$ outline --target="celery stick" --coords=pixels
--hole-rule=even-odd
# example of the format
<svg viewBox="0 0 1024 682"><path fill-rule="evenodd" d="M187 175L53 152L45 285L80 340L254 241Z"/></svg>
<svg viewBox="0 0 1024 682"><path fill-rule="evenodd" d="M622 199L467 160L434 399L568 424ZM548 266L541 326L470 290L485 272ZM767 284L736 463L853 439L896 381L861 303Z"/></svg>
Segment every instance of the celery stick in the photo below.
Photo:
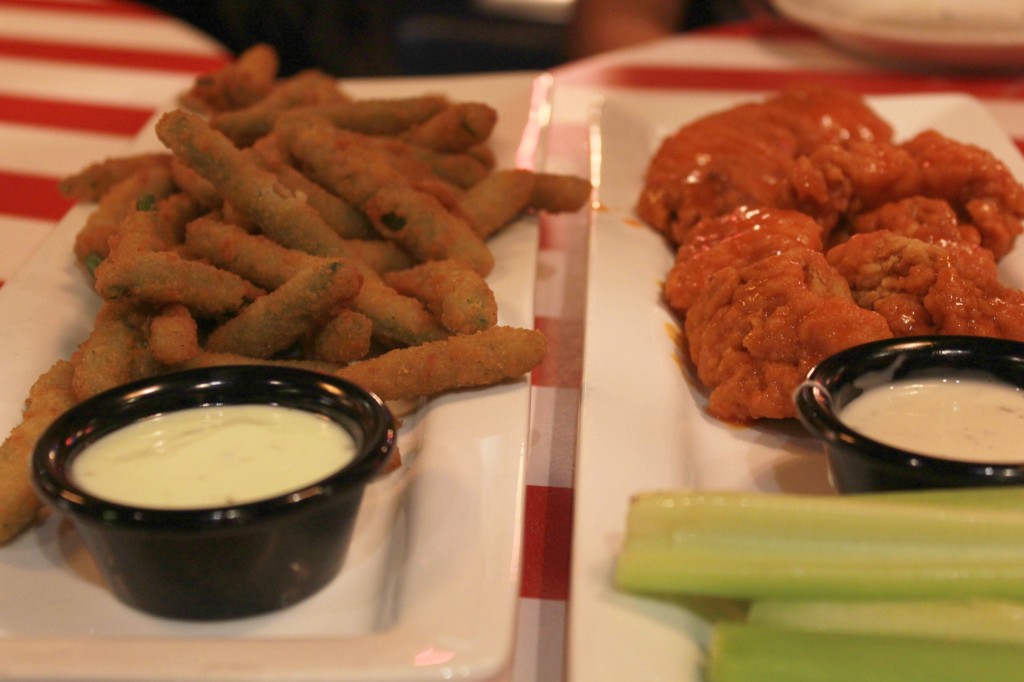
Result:
<svg viewBox="0 0 1024 682"><path fill-rule="evenodd" d="M1010 485L970 488L937 489L885 492L865 494L866 498L892 502L977 508L998 509L1024 511L1024 486Z"/></svg>
<svg viewBox="0 0 1024 682"><path fill-rule="evenodd" d="M744 599L791 598L811 599L970 598L1024 598L1024 514L1001 509L967 508L902 503L871 496L803 496L770 494L670 492L639 495L631 502L625 543L616 568L616 584L624 590L653 593L682 593Z"/></svg>
<svg viewBox="0 0 1024 682"><path fill-rule="evenodd" d="M1024 645L1024 603L1002 601L895 601L806 602L802 601L759 601L752 604L748 613L747 623L754 625L789 628L820 632L854 633L896 636L924 636L950 639L998 641Z"/></svg>
<svg viewBox="0 0 1024 682"><path fill-rule="evenodd" d="M708 668L708 682L1019 682L1024 674L1024 646L1004 643L947 640L918 637L896 637L809 632L749 625L723 624L716 627Z"/></svg>

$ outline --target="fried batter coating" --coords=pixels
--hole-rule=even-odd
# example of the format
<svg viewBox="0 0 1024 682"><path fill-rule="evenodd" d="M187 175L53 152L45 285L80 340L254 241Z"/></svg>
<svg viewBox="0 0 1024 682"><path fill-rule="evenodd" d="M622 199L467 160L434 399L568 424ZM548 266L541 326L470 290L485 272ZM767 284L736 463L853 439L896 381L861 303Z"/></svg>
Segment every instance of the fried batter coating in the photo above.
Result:
<svg viewBox="0 0 1024 682"><path fill-rule="evenodd" d="M384 281L400 293L418 298L446 329L455 333L465 334L482 330L495 325L497 321L497 305L494 295L485 279L465 265L453 260L427 262L409 269L384 274Z"/></svg>
<svg viewBox="0 0 1024 682"><path fill-rule="evenodd" d="M38 378L30 390L22 420L11 432L0 446L0 546L17 535L35 520L42 503L31 488L28 462L36 442L41 435L58 416L75 405L77 401L71 387L73 369L70 361L61 360Z"/></svg>
<svg viewBox="0 0 1024 682"><path fill-rule="evenodd" d="M919 164L909 153L897 146L884 142L858 142L847 144L826 144L811 153L796 160L789 179L794 207L814 217L829 231L854 216L875 209L885 204L920 194L921 181Z"/></svg>
<svg viewBox="0 0 1024 682"><path fill-rule="evenodd" d="M174 365L182 363L198 355L200 348L197 323L186 306L179 304L171 304L160 309L149 321L147 329L147 341L149 350L155 361L165 365Z"/></svg>
<svg viewBox="0 0 1024 682"><path fill-rule="evenodd" d="M954 207L962 221L975 225L981 235L982 245L992 251L997 260L1007 253L1022 230L1021 222L1024 217L1024 186L1014 178L1006 166L989 151L976 146L955 141L933 130L920 133L900 146L920 165L921 194L946 200Z"/></svg>
<svg viewBox="0 0 1024 682"><path fill-rule="evenodd" d="M160 199L169 195L174 189L168 164L163 163L145 167L115 184L101 198L97 207L89 216L81 229L76 235L73 250L76 257L81 263L104 259L109 253L109 241L122 221L135 209L140 197L147 196Z"/></svg>
<svg viewBox="0 0 1024 682"><path fill-rule="evenodd" d="M848 241L830 250L826 258L849 282L854 299L863 307L881 314L896 337L923 334L961 334L999 337L1024 340L1024 293L999 283L996 263L990 252L983 248L962 243L932 244L884 230L854 236Z"/></svg>
<svg viewBox="0 0 1024 682"><path fill-rule="evenodd" d="M856 216L851 225L853 233L864 233L885 230L935 244L964 243L977 246L981 244L981 235L973 225L961 223L948 201L920 196L916 196L885 204L872 211Z"/></svg>
<svg viewBox="0 0 1024 682"><path fill-rule="evenodd" d="M822 226L805 214L790 210L766 208L762 209L738 209L726 215L704 219L690 230L677 250L674 264L668 273L664 287L665 300L673 310L682 314L691 306L714 272L726 266L741 267L773 254L780 253L796 246L803 246L820 251L822 247Z"/></svg>
<svg viewBox="0 0 1024 682"><path fill-rule="evenodd" d="M864 142L845 145L829 144L796 161L790 175L795 207L812 215L829 229L889 203L916 196L946 200L955 212L958 222L973 225L980 234L982 245L992 251L997 260L1007 253L1022 230L1021 221L1024 217L1024 188L991 153L975 146L954 141L934 131L926 131L899 145Z"/></svg>
<svg viewBox="0 0 1024 682"><path fill-rule="evenodd" d="M419 124L413 127L401 137L413 144L448 153L463 152L488 139L497 121L497 111L486 104L475 102L458 102L450 104Z"/></svg>
<svg viewBox="0 0 1024 682"><path fill-rule="evenodd" d="M97 314L93 328L89 336L78 348L72 356L73 373L72 390L77 400L85 400L103 391L124 383L147 376L158 370L158 366L148 349L145 331L150 315L148 308L126 301L104 302Z"/></svg>
<svg viewBox="0 0 1024 682"><path fill-rule="evenodd" d="M792 132L764 115L763 105L748 104L702 118L686 126L664 140L648 166L644 187L638 200L637 211L640 218L676 243L681 242L688 230L703 218L725 214L738 207L778 206L786 189L785 182L798 149L796 137Z"/></svg>
<svg viewBox="0 0 1024 682"><path fill-rule="evenodd" d="M273 87L279 66L279 59L276 50L269 45L260 43L244 50L237 59L217 71L202 75L195 80L190 90L182 95L181 99L184 104L202 111L213 112L228 110L249 105L266 96Z"/></svg>
<svg viewBox="0 0 1024 682"><path fill-rule="evenodd" d="M325 260L302 269L279 287L241 310L239 314L212 331L206 341L206 350L217 353L232 353L261 358L269 358L286 349L321 325L340 310L342 305L352 300L360 290L362 278L357 269L341 260Z"/></svg>
<svg viewBox="0 0 1024 682"><path fill-rule="evenodd" d="M213 115L210 121L211 126L222 133L240 147L248 146L271 131L277 117L284 111L301 106L332 102L345 102L348 98L337 88L337 81L329 75L316 70L305 70L290 77L279 80L266 95L245 107L221 112Z"/></svg>
<svg viewBox="0 0 1024 682"><path fill-rule="evenodd" d="M65 196L80 201L97 201L120 181L143 170L156 166L166 167L169 161L169 156L165 151L108 158L91 164L76 173L62 178L59 184L59 191Z"/></svg>
<svg viewBox="0 0 1024 682"><path fill-rule="evenodd" d="M303 267L323 259L292 249L288 249L262 235L250 235L240 228L205 216L189 225L186 240L190 250L219 266L269 289L276 289ZM400 294L384 283L379 274L359 260L347 260L362 275L362 286L351 306L373 320L374 337L386 346L410 345L446 337L447 333L418 300Z"/></svg>
<svg viewBox="0 0 1024 682"><path fill-rule="evenodd" d="M663 141L648 167L644 188L638 200L638 216L678 244L693 225L703 218L724 214L736 208L788 205L788 178L795 159L826 143L839 143L888 141L892 134L891 127L868 107L858 95L840 90L805 84L793 86L762 102L744 104L707 116L687 125Z"/></svg>
<svg viewBox="0 0 1024 682"><path fill-rule="evenodd" d="M812 366L829 355L853 345L892 336L884 317L856 305L842 276L827 263L822 253L800 246L741 267L725 267L714 273L685 316L685 330L689 353L701 382L710 389L708 411L719 419L742 422L762 418L786 418L796 416L791 394Z"/></svg>
<svg viewBox="0 0 1024 682"><path fill-rule="evenodd" d="M306 357L313 359L342 365L362 358L370 352L373 322L366 316L354 310L345 308L324 325L302 341Z"/></svg>
<svg viewBox="0 0 1024 682"><path fill-rule="evenodd" d="M428 396L451 390L495 384L522 376L541 363L546 351L546 338L538 330L496 326L470 335L459 335L409 348L396 349L382 355L353 363L337 370L335 374L341 378L351 381L376 394L384 400L399 400Z"/></svg>

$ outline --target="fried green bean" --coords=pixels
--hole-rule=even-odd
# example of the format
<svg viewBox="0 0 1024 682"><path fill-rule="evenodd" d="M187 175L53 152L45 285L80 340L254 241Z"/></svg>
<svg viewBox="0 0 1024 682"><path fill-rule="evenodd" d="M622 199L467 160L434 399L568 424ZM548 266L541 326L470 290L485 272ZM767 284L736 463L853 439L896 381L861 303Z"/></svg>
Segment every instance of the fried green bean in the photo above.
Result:
<svg viewBox="0 0 1024 682"><path fill-rule="evenodd" d="M457 261L428 261L409 269L385 273L384 282L400 293L418 298L446 329L459 334L466 334L486 329L495 325L497 321L497 304L493 293L485 279L475 272Z"/></svg>
<svg viewBox="0 0 1024 682"><path fill-rule="evenodd" d="M302 267L310 262L311 255L286 248L262 236L248 234L239 228L205 217L189 225L185 243L192 252L267 289L275 289ZM350 306L373 320L373 337L386 346L411 345L442 338L448 335L418 300L401 295L386 285L378 274L361 261L351 260L351 264L358 269L363 278L363 286Z"/></svg>
<svg viewBox="0 0 1024 682"><path fill-rule="evenodd" d="M290 151L319 182L366 213L381 234L397 242L418 260L438 260L450 258L462 261L481 274L487 274L493 266L493 256L466 221L450 212L436 197L413 188L403 174L389 163L386 152L371 145L354 144L351 137L340 137L343 147L336 146L337 134L324 120L313 117L294 117L283 121L278 129Z"/></svg>
<svg viewBox="0 0 1024 682"><path fill-rule="evenodd" d="M486 239L513 220L528 207L534 192L535 182L535 175L528 170L510 169L495 171L467 191L458 203L458 210L466 218L478 237Z"/></svg>
<svg viewBox="0 0 1024 682"><path fill-rule="evenodd" d="M336 376L353 382L387 400L398 400L429 396L456 389L491 385L519 377L530 371L542 361L546 351L546 340L541 332L530 329L497 326L469 335L459 335L409 348L396 349L379 356L356 362L335 371Z"/></svg>
<svg viewBox="0 0 1024 682"><path fill-rule="evenodd" d="M190 255L207 261L218 267L236 274L269 291L276 289L301 269L312 265L320 261L320 257L285 247L262 235L250 234L240 227L222 221L208 215L191 222L186 228L185 245Z"/></svg>
<svg viewBox="0 0 1024 682"><path fill-rule="evenodd" d="M332 374L339 369L337 365L320 361L295 359L266 359L231 353L218 353L202 350L197 356L171 368L177 370L234 365L259 365L292 367L327 374Z"/></svg>
<svg viewBox="0 0 1024 682"><path fill-rule="evenodd" d="M130 301L104 302L98 313L91 334L76 350L72 357L73 369L72 390L77 400L84 400L106 390L156 371L156 365L148 351L144 329L149 316L141 307Z"/></svg>
<svg viewBox="0 0 1024 682"><path fill-rule="evenodd" d="M154 152L108 158L102 161L90 164L78 172L60 179L59 190L63 195L78 201L97 201L117 183L144 169L168 164L170 156L165 152Z"/></svg>
<svg viewBox="0 0 1024 682"><path fill-rule="evenodd" d="M463 152L487 140L493 131L497 120L497 111L488 105L475 102L461 102L451 104L422 123L414 127L401 137L414 144L443 152Z"/></svg>
<svg viewBox="0 0 1024 682"><path fill-rule="evenodd" d="M195 79L190 89L182 95L181 100L185 105L202 111L211 112L222 111L247 106L263 98L272 90L279 69L279 58L277 52L272 46L260 43L252 46L242 52L237 59L217 71L201 75Z"/></svg>
<svg viewBox="0 0 1024 682"><path fill-rule="evenodd" d="M211 126L222 133L239 147L247 146L272 130L274 122L281 112L298 106L332 102L345 102L348 98L338 89L336 80L328 74L315 70L306 70L287 78L278 81L267 95L245 107L215 114L211 119Z"/></svg>
<svg viewBox="0 0 1024 682"><path fill-rule="evenodd" d="M157 134L164 143L190 167L213 184L228 202L259 225L267 235L285 246L324 256L346 256L342 239L306 200L281 184L275 174L262 168L251 158L236 147L222 134L212 129L198 116L179 110L164 114L157 124Z"/></svg>
<svg viewBox="0 0 1024 682"><path fill-rule="evenodd" d="M320 326L340 310L340 306L354 298L361 287L362 278L355 268L341 260L326 260L311 267L304 268L272 292L258 299L210 333L205 344L206 350L269 358L288 348Z"/></svg>
<svg viewBox="0 0 1024 682"><path fill-rule="evenodd" d="M426 121L448 107L448 100L443 95L423 95L413 97L380 99L372 98L352 100L343 102L332 102L298 108L299 112L323 117L335 127L371 135L396 135Z"/></svg>
<svg viewBox="0 0 1024 682"><path fill-rule="evenodd" d="M370 352L373 323L367 316L350 309L344 309L321 328L304 340L303 345L306 357L341 365L363 358Z"/></svg>
<svg viewBox="0 0 1024 682"><path fill-rule="evenodd" d="M406 186L386 186L381 188L363 205L363 209L383 235L398 242L415 257L421 261L452 259L460 261L482 275L488 274L494 266L493 256L487 246L473 231L468 222L449 211L433 196Z"/></svg>
<svg viewBox="0 0 1024 682"><path fill-rule="evenodd" d="M14 428L0 446L0 544L5 544L35 521L41 507L40 500L31 487L29 461L36 442L49 425L61 414L75 405L77 401L71 387L73 368L70 361L60 360L37 379L31 388L21 420Z"/></svg>
<svg viewBox="0 0 1024 682"><path fill-rule="evenodd" d="M180 303L186 305L198 318L216 318L236 312L265 293L261 289L235 274L202 262L186 260L173 251L151 251L131 254L115 259L113 253L95 271L97 292L106 300L128 299L157 304Z"/></svg>
<svg viewBox="0 0 1024 682"><path fill-rule="evenodd" d="M173 365L182 363L196 356L200 351L198 325L186 306L179 304L171 304L162 308L149 320L147 328L147 344L150 352L156 361L165 365Z"/></svg>
<svg viewBox="0 0 1024 682"><path fill-rule="evenodd" d="M176 186L195 200L197 204L207 209L215 209L220 207L223 202L222 198L216 188L212 184L189 167L178 157L172 155L170 166L171 176Z"/></svg>
<svg viewBox="0 0 1024 682"><path fill-rule="evenodd" d="M84 263L101 260L107 256L110 248L109 241L122 221L134 210L140 197L146 194L158 199L168 196L174 189L170 170L167 164L161 163L145 167L114 184L100 199L96 209L91 212L83 226L76 235L73 250L77 259Z"/></svg>
<svg viewBox="0 0 1024 682"><path fill-rule="evenodd" d="M592 189L590 181L584 178L570 175L546 173L535 173L534 193L530 200L530 208L537 210L555 213L562 212L575 212L584 206L590 197Z"/></svg>

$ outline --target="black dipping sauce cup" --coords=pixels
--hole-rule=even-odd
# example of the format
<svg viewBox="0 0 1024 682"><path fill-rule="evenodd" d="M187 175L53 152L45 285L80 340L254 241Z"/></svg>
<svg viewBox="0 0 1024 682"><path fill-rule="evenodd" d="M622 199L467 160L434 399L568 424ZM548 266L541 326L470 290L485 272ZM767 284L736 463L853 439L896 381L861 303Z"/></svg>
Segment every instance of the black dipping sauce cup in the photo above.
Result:
<svg viewBox="0 0 1024 682"><path fill-rule="evenodd" d="M981 378L1024 389L1024 343L996 338L965 336L930 336L897 338L873 342L849 348L825 359L810 371L806 380L796 391L794 396L798 417L806 428L822 442L829 464L830 475L834 486L842 494L907 489L970 487L1024 484L1024 449L1021 453L1021 463L988 463L929 456L881 443L847 426L841 419L842 409L868 389L916 377Z"/></svg>
<svg viewBox="0 0 1024 682"><path fill-rule="evenodd" d="M32 458L32 482L42 499L70 518L112 592L125 604L155 615L179 619L210 620L250 616L289 606L317 592L335 577L343 564L365 487L376 476L395 448L396 431L392 415L377 397L348 382L318 373L275 366L233 366L201 369L164 375L118 387L82 402L57 419L38 442ZM75 457L96 440L120 428L156 414L197 407L253 404L282 406L321 414L348 430L355 442L355 458L346 466L311 485L267 499L217 508L189 509L155 509L127 506L95 497L77 487L68 472Z"/></svg>

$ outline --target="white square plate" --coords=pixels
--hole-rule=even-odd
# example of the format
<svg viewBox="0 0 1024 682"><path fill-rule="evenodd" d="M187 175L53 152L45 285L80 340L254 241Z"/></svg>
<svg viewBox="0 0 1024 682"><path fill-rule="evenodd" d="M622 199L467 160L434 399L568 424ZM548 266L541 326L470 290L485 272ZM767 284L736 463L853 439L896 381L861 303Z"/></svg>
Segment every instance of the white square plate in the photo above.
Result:
<svg viewBox="0 0 1024 682"><path fill-rule="evenodd" d="M353 680L491 680L505 673L511 659L519 588L524 466L529 423L530 382L525 378L502 386L450 394L431 401L403 426L402 453L415 455L412 464L370 486L358 521L352 549L340 576L322 592L287 610L260 617L217 623L186 623L149 617L121 605L103 587L72 531L52 518L0 550L0 678L22 680ZM0 289L0 317L6 325L0 341L0 429L4 436L17 421L32 381L59 358L67 358L88 334L99 302L73 258L70 244L91 207L74 208L23 269ZM499 111L498 125L490 140L500 168L528 161L542 134L532 113L534 76L530 74L343 82L343 89L358 97L400 97L439 91L455 100L488 102ZM489 281L496 294L501 324L533 327L533 297L538 231L535 219L525 217L492 239L496 265ZM110 149L110 155L160 148L150 125L129 150Z"/></svg>
<svg viewBox="0 0 1024 682"><path fill-rule="evenodd" d="M678 355L678 323L661 301L661 284L674 259L660 235L638 223L633 211L649 160L662 139L693 118L751 99L714 95L626 92L592 96L592 156L601 210L596 212L590 244L583 395L575 490L573 564L569 624L570 678L582 682L616 682L623 680L698 682L708 623L679 604L620 593L612 589L612 569L623 540L629 500L634 493L658 489L720 489L817 493L830 492L825 461L818 447L794 420L743 427L728 426L706 415L702 395L687 383ZM870 102L894 127L899 141L929 126L955 139L983 146L1006 163L1018 178L1024 178L1024 162L1016 148L977 100L957 95L878 97ZM1024 265L1020 251L1008 255L1001 264L1005 283L1019 287L1024 281ZM573 93L577 103L587 93Z"/></svg>

